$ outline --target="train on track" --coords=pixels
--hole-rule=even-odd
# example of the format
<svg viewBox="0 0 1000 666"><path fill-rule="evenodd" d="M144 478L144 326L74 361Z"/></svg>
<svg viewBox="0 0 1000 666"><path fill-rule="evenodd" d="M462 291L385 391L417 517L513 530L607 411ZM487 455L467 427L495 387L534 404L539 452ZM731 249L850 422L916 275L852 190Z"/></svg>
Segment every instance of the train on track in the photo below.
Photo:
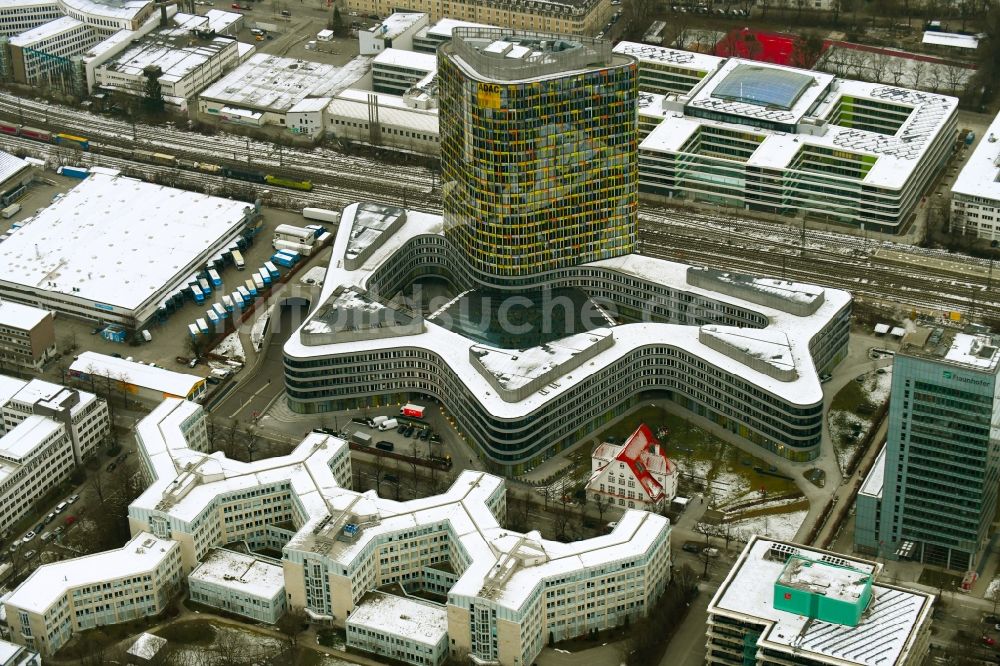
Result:
<svg viewBox="0 0 1000 666"><path fill-rule="evenodd" d="M170 154L135 149L131 151L133 159L141 161L208 173L248 182L263 184L303 191L310 191L314 188L312 182L308 180L298 180L247 169L237 169L220 165L183 159ZM101 145L86 138L65 133L58 133L0 120L0 134L23 137L27 139L69 147L84 151L100 152Z"/></svg>

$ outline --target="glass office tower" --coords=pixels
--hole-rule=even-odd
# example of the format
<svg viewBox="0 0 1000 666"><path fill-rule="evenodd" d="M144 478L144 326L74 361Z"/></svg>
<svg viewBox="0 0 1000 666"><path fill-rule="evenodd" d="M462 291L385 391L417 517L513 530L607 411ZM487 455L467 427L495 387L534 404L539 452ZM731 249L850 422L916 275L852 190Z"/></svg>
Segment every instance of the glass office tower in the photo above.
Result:
<svg viewBox="0 0 1000 666"><path fill-rule="evenodd" d="M878 520L879 549L881 556L913 560L961 571L975 568L989 537L988 532L996 511L1000 417L997 374L1000 363L999 339L983 333L964 333L938 328L923 333L925 339L896 355L894 362L881 510Z"/></svg>
<svg viewBox="0 0 1000 666"><path fill-rule="evenodd" d="M519 288L542 284L544 272L634 252L637 236L638 167L637 152L637 62L632 57L612 53L609 42L500 29L456 28L451 41L439 48L439 80L442 180L445 234L461 252L475 281L487 286Z"/></svg>

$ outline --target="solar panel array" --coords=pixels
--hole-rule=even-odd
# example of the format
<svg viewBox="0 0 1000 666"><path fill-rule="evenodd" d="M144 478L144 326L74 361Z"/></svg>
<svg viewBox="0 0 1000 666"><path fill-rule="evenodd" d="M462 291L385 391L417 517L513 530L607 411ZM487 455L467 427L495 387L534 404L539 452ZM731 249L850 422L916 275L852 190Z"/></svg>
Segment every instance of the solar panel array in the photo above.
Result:
<svg viewBox="0 0 1000 666"><path fill-rule="evenodd" d="M880 666L890 663L892 655L897 653L901 644L908 639L914 616L918 613L924 597L901 591L882 588L877 593L858 626L854 627L813 620L796 640L795 647L813 651L869 666Z"/></svg>
<svg viewBox="0 0 1000 666"><path fill-rule="evenodd" d="M881 87L874 90L868 95L873 98L880 99L913 107L913 111L897 133L892 136L869 131L853 129L843 129L833 139L833 144L841 148L866 151L907 160L918 159L926 144L934 137L939 126L949 107L946 97L893 87Z"/></svg>
<svg viewBox="0 0 1000 666"><path fill-rule="evenodd" d="M624 54L633 56L641 60L656 61L680 65L692 65L695 59L695 54L690 52L668 49L651 45L629 45L621 50Z"/></svg>
<svg viewBox="0 0 1000 666"><path fill-rule="evenodd" d="M693 100L689 105L735 115L759 118L772 121L790 123L796 121L796 115L790 111L770 108L753 104L709 97Z"/></svg>

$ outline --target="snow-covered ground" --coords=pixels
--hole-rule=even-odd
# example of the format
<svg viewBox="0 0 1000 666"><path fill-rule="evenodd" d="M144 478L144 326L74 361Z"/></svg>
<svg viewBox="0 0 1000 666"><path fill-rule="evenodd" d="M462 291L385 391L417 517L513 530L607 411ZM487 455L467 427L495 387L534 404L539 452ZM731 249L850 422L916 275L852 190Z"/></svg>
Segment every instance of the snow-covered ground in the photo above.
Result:
<svg viewBox="0 0 1000 666"><path fill-rule="evenodd" d="M871 373L864 375L864 381L860 383L860 389L873 409L865 414L860 414L853 410L838 409L830 411L828 415L830 438L833 443L839 465L842 471L846 469L854 453L873 425L873 418L878 409L889 399L892 375L891 367L881 374Z"/></svg>
<svg viewBox="0 0 1000 666"><path fill-rule="evenodd" d="M793 540L808 513L807 509L794 512L754 517L731 522L735 532L747 538L752 535L758 535L780 540Z"/></svg>
<svg viewBox="0 0 1000 666"><path fill-rule="evenodd" d="M245 361L245 352L237 331L235 331L224 338L213 351L217 354L222 355L234 360Z"/></svg>

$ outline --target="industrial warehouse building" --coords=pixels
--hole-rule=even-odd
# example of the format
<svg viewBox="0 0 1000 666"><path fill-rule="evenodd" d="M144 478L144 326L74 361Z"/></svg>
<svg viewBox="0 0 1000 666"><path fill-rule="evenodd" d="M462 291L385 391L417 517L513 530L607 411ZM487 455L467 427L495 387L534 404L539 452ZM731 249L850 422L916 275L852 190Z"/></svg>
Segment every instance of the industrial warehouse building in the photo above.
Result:
<svg viewBox="0 0 1000 666"><path fill-rule="evenodd" d="M157 68L161 72L157 78L165 101L183 110L187 108L187 103L206 87L240 64L243 51L253 50L252 45L242 44L233 38L221 36L238 31L244 21L241 14L211 10L205 16L177 13L170 20L171 26L161 28L138 40L121 40L115 36L94 48L102 55L88 62L88 84L110 90L116 90L139 96L145 95L148 68Z"/></svg>
<svg viewBox="0 0 1000 666"><path fill-rule="evenodd" d="M288 113L306 98L331 98L352 85L366 85L361 81L368 75L369 59L359 56L341 67L265 54L254 54L247 61L207 88L199 95L199 112L231 123L254 126L273 125L288 126Z"/></svg>
<svg viewBox="0 0 1000 666"><path fill-rule="evenodd" d="M93 321L115 323L135 331L155 315L164 301L187 285L191 275L200 271L213 256L229 247L257 214L254 208L242 202L180 190L117 175L114 170L94 168L91 175L50 206L24 221L24 226L0 245L0 260L7 269L0 279L0 288L8 299Z"/></svg>

